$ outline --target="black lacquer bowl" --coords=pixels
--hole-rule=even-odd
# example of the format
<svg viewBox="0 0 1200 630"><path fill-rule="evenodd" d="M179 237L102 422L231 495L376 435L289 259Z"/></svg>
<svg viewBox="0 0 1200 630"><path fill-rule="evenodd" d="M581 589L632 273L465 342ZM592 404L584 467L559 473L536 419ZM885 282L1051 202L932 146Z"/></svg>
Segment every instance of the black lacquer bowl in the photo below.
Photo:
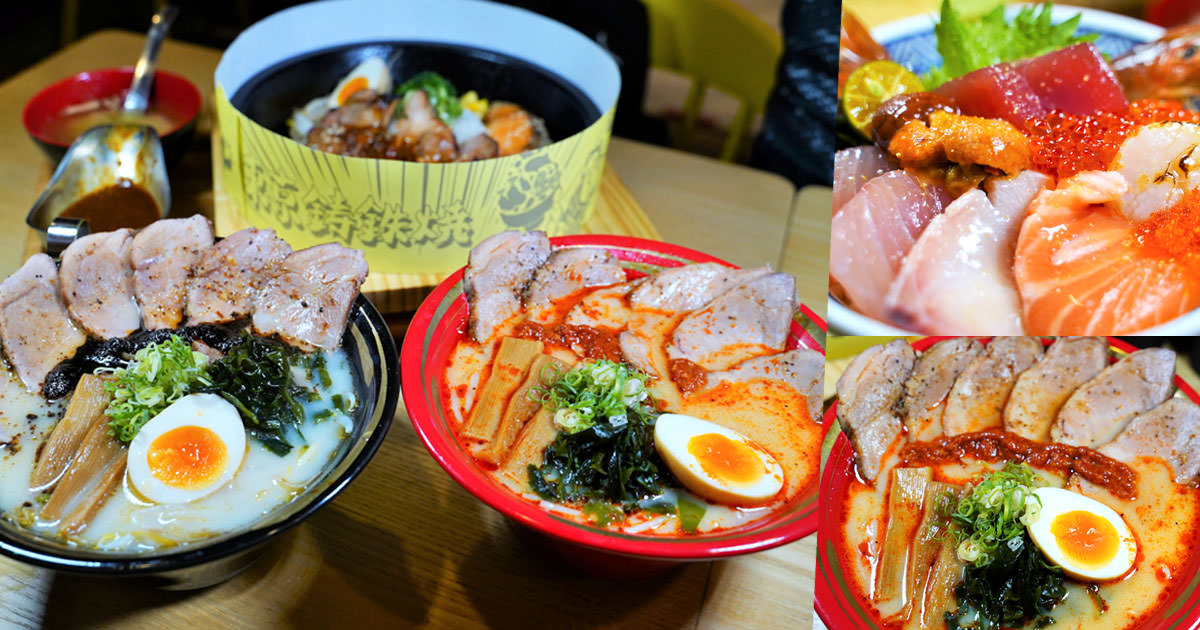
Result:
<svg viewBox="0 0 1200 630"><path fill-rule="evenodd" d="M70 573L127 579L138 584L173 590L202 588L224 581L248 567L263 551L267 543L301 522L335 497L364 469L384 439L395 412L400 390L397 357L394 341L382 316L368 300L360 295L352 308L342 343L359 388L360 404L354 419L355 429L323 472L306 490L250 527L165 551L133 554L121 554L74 548L54 540L38 537L6 521L0 521L0 554L37 566Z"/></svg>

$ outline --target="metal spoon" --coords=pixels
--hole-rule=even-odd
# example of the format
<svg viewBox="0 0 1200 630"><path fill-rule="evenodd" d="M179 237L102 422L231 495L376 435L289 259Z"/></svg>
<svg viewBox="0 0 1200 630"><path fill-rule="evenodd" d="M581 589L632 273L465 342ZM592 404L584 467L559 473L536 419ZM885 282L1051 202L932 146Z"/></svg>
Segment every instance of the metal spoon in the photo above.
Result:
<svg viewBox="0 0 1200 630"><path fill-rule="evenodd" d="M168 4L152 17L145 46L135 68L131 87L123 102L123 109L128 112L144 113L148 107L150 90L153 83L155 65L162 45L171 24L179 13L178 7Z"/></svg>

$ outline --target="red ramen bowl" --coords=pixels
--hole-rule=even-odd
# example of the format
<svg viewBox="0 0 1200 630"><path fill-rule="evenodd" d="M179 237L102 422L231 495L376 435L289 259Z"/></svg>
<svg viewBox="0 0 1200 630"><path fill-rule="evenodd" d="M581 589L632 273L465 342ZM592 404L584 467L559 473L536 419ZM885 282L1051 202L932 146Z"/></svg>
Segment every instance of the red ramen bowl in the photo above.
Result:
<svg viewBox="0 0 1200 630"><path fill-rule="evenodd" d="M705 534L671 537L628 534L585 525L548 512L508 490L479 466L457 439L451 426L451 413L443 406L441 394L446 366L452 349L466 336L467 305L460 281L463 275L462 268L440 284L419 308L406 334L401 353L401 383L407 413L419 437L438 463L470 493L514 522L544 536L552 547L576 567L600 575L650 574L682 562L710 560L769 549L814 533L817 524L818 492L817 478L779 511L744 527ZM593 246L605 248L621 260L630 279L663 269L695 262L713 262L733 267L728 263L693 250L656 241L616 236L581 235L549 239L554 247ZM788 348L804 347L823 352L825 323L803 304L793 322Z"/></svg>
<svg viewBox="0 0 1200 630"><path fill-rule="evenodd" d="M66 78L43 89L28 102L23 113L23 123L30 136L54 163L58 162L77 136L91 126L108 122L95 110L102 109L111 114L111 109L120 107L120 102L132 83L133 67L124 67L86 71ZM199 90L185 78L157 69L147 112L162 141L164 156L168 165L175 164L186 151L194 135L197 117L204 101Z"/></svg>
<svg viewBox="0 0 1200 630"><path fill-rule="evenodd" d="M837 630L876 630L883 625L882 619L870 602L863 599L853 581L852 575L844 569L840 558L859 554L858 550L845 550L838 544L842 517L842 507L853 482L857 479L854 463L855 454L849 440L839 432L823 469L821 484L822 503L820 507L815 593L815 609L826 627ZM1167 587L1165 603L1150 616L1139 620L1138 630L1200 630L1200 553L1192 553L1184 569ZM1176 374L1174 381L1180 393L1200 404L1200 396ZM1138 350L1124 341L1110 336L1109 347L1120 355ZM920 352L948 337L928 337L912 342L913 348ZM825 413L824 427L836 427L837 401ZM1200 533L1190 548L1200 548ZM1108 614L1120 614L1115 609Z"/></svg>

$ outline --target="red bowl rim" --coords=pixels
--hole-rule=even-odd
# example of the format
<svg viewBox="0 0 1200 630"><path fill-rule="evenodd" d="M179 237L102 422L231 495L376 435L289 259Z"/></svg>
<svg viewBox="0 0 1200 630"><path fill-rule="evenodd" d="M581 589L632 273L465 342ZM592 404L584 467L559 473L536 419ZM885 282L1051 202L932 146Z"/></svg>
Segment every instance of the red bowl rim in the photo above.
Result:
<svg viewBox="0 0 1200 630"><path fill-rule="evenodd" d="M34 107L53 93L77 82L85 75L96 75L127 74L132 77L134 66L120 66L83 71L64 78L43 88L27 101L22 112L22 122L27 132L39 141L52 146L67 149L71 143L61 143L46 136L41 129L35 129L30 118ZM183 117L161 137L169 136L190 124L196 119L203 105L203 98L198 88L188 79L180 75L160 69L155 69L156 81L158 77L166 77L168 82L180 88L187 97L187 115Z"/></svg>
<svg viewBox="0 0 1200 630"><path fill-rule="evenodd" d="M516 522L547 535L586 547L625 556L679 560L707 560L765 550L797 540L815 531L819 501L811 512L802 518L777 524L734 531L724 537L699 537L694 539L656 538L618 533L566 522L501 488L480 472L478 465L453 454L458 442L440 432L426 420L430 416L416 384L422 382L420 337L434 324L437 307L461 279L465 268L461 268L441 283L418 309L406 333L401 353L401 383L407 414L417 434L431 455L466 490L497 511ZM726 261L688 248L653 240L613 235L576 235L550 238L552 246L595 246L644 251L650 255L674 256L694 262L710 262L735 267ZM820 343L801 328L799 336L802 344L823 353ZM824 332L827 324L806 306L801 305L801 312ZM794 334L799 325L793 322Z"/></svg>
<svg viewBox="0 0 1200 630"><path fill-rule="evenodd" d="M819 523L817 544L816 581L814 592L814 607L817 614L827 627L834 630L845 630L875 628L880 616L855 597L846 598L836 586L830 573L831 565L836 565L841 573L838 548L834 542L838 534L838 518L822 518ZM1200 626L1200 572L1177 581L1179 585L1172 589L1176 597L1188 595L1183 603L1190 607L1184 610L1179 606L1174 610L1159 609L1159 613L1167 613L1162 626L1154 626L1155 630L1166 628L1182 630L1197 630ZM853 449L844 434L838 434L821 475L821 491L823 499L834 499L834 492L825 490L845 485L845 466L852 465ZM1174 377L1175 386L1191 400L1200 404L1200 395L1176 373ZM924 350L937 342L954 336L929 336L910 342L915 350ZM1122 339L1107 336L1109 346L1128 354L1138 349ZM836 399L827 411L823 420L825 428L833 427L838 405ZM836 506L823 500L820 512L822 516L836 512ZM1200 563L1200 559L1192 559L1191 566Z"/></svg>

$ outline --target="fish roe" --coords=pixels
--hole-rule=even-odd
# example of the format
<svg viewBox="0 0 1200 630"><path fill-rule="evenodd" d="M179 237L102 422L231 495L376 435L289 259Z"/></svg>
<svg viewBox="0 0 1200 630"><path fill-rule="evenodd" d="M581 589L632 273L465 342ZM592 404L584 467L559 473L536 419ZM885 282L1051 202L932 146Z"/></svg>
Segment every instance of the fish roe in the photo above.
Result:
<svg viewBox="0 0 1200 630"><path fill-rule="evenodd" d="M1061 179L1086 170L1107 170L1125 139L1135 127L1157 122L1174 121L1200 123L1200 113L1189 111L1176 101L1145 99L1132 102L1128 111L1121 114L1102 112L1081 116L1056 110L1048 115L1031 121L1027 124L1026 131L1030 138L1033 155L1033 166L1036 170Z"/></svg>
<svg viewBox="0 0 1200 630"><path fill-rule="evenodd" d="M1140 247L1164 253L1173 258L1200 254L1200 188L1187 192L1177 203L1166 209L1158 211L1152 214L1135 228L1134 237Z"/></svg>

